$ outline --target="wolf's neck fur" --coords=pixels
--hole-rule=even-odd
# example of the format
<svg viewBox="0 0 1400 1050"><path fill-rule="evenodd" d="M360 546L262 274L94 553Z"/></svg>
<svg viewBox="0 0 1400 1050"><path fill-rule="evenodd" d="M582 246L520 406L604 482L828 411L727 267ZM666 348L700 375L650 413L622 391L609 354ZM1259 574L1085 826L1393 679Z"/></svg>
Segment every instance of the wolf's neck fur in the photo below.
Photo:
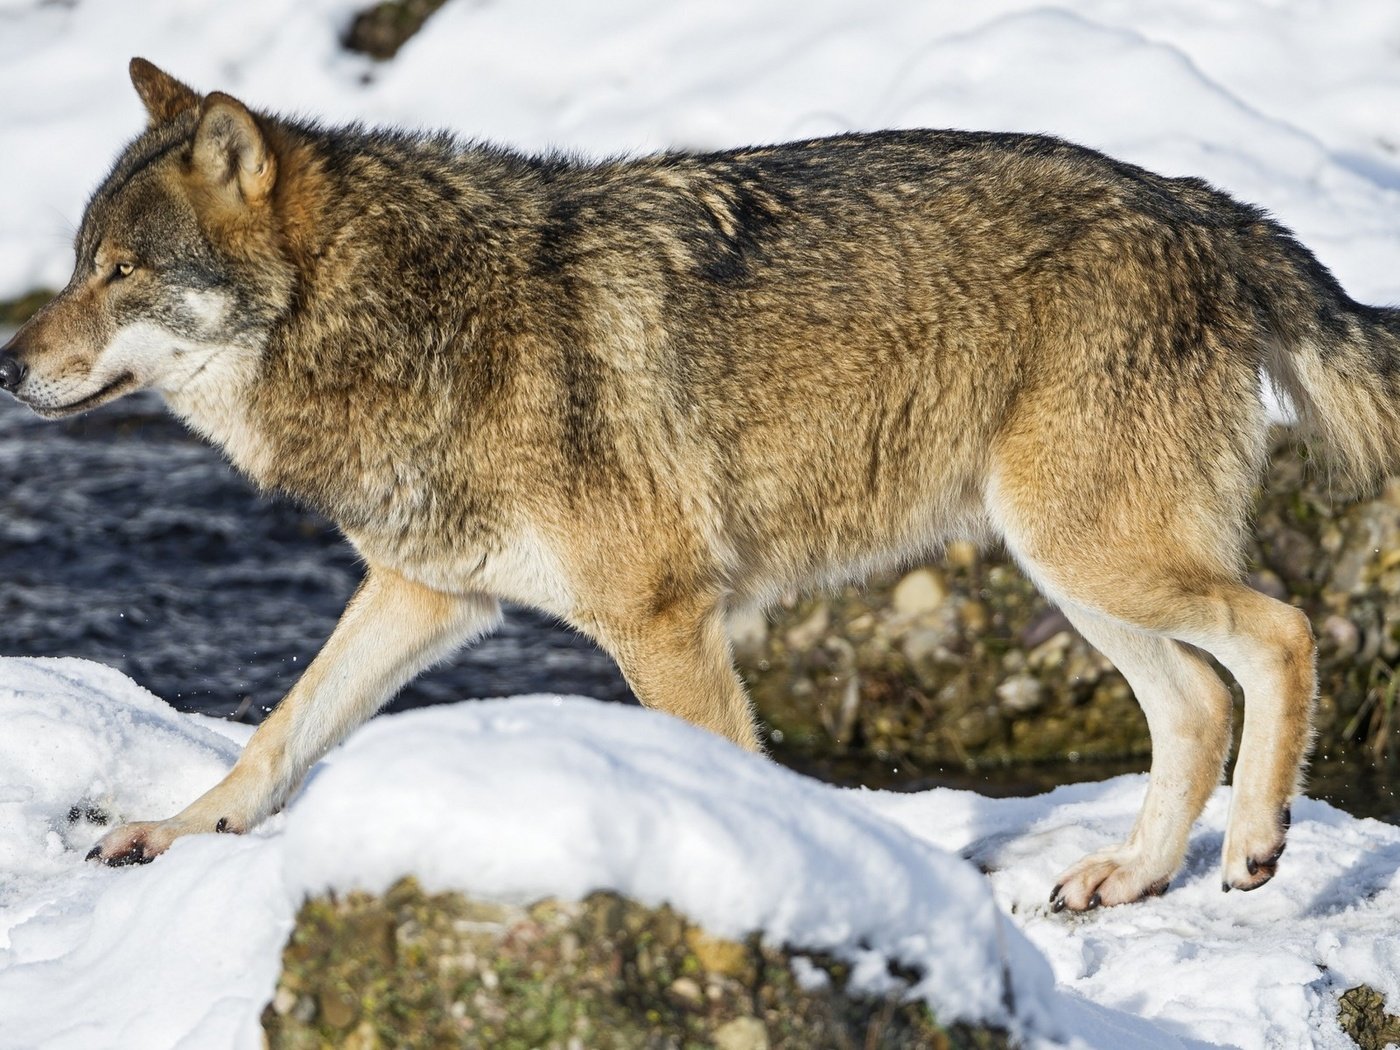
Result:
<svg viewBox="0 0 1400 1050"><path fill-rule="evenodd" d="M260 484L309 503L344 527L420 519L428 473L438 474L436 486L468 483L472 420L485 403L498 409L512 369L506 337L489 338L514 309L497 269L519 253L501 247L514 234L509 216L529 209L504 207L488 190L491 163L439 140L284 127L277 136L280 171L276 206L282 250L297 275L283 311L269 324L261 353L210 383L183 393L171 406L226 449L235 464Z"/></svg>
<svg viewBox="0 0 1400 1050"><path fill-rule="evenodd" d="M167 386L160 391L171 411L197 432L223 449L235 466L260 484L266 484L274 459L271 445L250 417L249 401L260 370L258 352L249 348L229 346L210 350L207 358L197 366L184 382Z"/></svg>

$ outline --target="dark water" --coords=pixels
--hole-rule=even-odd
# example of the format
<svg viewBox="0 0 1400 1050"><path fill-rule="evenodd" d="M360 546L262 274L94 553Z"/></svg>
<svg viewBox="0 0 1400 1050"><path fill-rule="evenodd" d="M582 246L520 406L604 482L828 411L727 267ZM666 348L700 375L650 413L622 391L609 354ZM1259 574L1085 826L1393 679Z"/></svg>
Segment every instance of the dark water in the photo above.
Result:
<svg viewBox="0 0 1400 1050"><path fill-rule="evenodd" d="M283 695L325 639L362 574L351 550L328 524L289 503L260 496L208 446L188 434L153 395L138 395L73 420L49 424L0 395L0 654L83 657L114 666L180 709L256 721ZM613 662L586 639L528 609L510 608L502 629L405 688L390 711L465 698L561 691L635 703ZM971 773L956 769L920 770L883 763L834 759L809 764L776 748L775 757L829 782L905 790L951 785L994 795L1031 794L1064 783L1142 770L1146 763L1041 765ZM1317 763L1309 792L1355 813L1400 823L1400 808L1391 779L1355 755Z"/></svg>
<svg viewBox="0 0 1400 1050"><path fill-rule="evenodd" d="M804 756L784 755L776 748L774 757L795 769L825 781L843 786L902 791L922 791L937 787L971 790L990 797L1028 796L1042 793L1062 784L1099 781L1127 773L1147 772L1147 758L1112 761L1040 763L973 770L951 766L916 770L905 764L836 758L811 759ZM1317 756L1309 767L1306 795L1320 799L1357 816L1376 819L1400 825L1400 785L1392 768L1376 764L1359 752L1345 757Z"/></svg>
<svg viewBox="0 0 1400 1050"><path fill-rule="evenodd" d="M362 574L351 549L327 523L290 504L261 497L211 448L188 434L153 395L137 395L73 420L47 423L0 395L0 654L84 657L114 666L178 708L256 721L283 695L324 641ZM445 701L537 691L582 693L604 699L630 699L630 692L610 659L584 638L529 610L509 608L503 629L407 687L392 709Z"/></svg>

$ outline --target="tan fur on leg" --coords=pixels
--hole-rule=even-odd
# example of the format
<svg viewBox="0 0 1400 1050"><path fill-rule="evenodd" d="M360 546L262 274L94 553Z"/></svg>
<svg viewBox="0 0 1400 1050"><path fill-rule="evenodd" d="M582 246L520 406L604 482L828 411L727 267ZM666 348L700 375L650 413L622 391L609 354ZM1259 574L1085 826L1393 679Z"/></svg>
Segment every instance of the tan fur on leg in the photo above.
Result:
<svg viewBox="0 0 1400 1050"><path fill-rule="evenodd" d="M1210 666L1196 653L1180 643L1128 627L1098 615L1068 608L1065 613L1082 634L1123 672L1148 720L1153 742L1152 767L1147 797L1129 838L1120 845L1086 857L1059 876L1051 896L1052 907L1078 911L1130 902L1164 891L1185 856L1187 833L1219 780L1230 739L1230 694Z"/></svg>
<svg viewBox="0 0 1400 1050"><path fill-rule="evenodd" d="M144 862L164 852L176 838L190 833L247 830L276 809L297 786L313 762L376 711L410 678L497 623L499 603L477 594L448 595L412 582L392 571L372 566L322 651L269 718L259 728L226 778L169 820L122 825L105 836L89 856L113 864Z"/></svg>
<svg viewBox="0 0 1400 1050"><path fill-rule="evenodd" d="M719 733L748 750L760 750L750 705L732 664L722 617L717 604L686 601L641 622L605 625L599 638L618 662L636 695L646 706L662 710Z"/></svg>

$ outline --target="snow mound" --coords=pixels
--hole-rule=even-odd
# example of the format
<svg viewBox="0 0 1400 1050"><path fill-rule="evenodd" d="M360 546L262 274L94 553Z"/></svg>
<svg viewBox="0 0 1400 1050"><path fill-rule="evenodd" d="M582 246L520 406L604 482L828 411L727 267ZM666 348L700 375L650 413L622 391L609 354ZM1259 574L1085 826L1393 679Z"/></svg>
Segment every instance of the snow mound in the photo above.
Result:
<svg viewBox="0 0 1400 1050"><path fill-rule="evenodd" d="M1035 1030L1047 1030L1052 981L1045 964L997 910L986 882L971 864L905 834L846 794L792 773L685 723L628 707L579 699L534 697L416 711L371 723L333 766L312 782L286 821L287 869L292 884L314 890L347 884L382 892L410 866L427 890L466 887L481 895L524 903L547 896L578 899L599 888L613 889L646 905L670 904L717 935L736 937L760 929L773 942L907 963L927 975L917 989L944 1019L1005 1020L1008 1000ZM356 828L375 827L379 840L369 852Z"/></svg>
<svg viewBox="0 0 1400 1050"><path fill-rule="evenodd" d="M5 890L0 907L0 1030L22 1046L256 1046L258 1013L273 991L283 943L302 897L326 889L381 889L410 872L432 890L456 888L484 897L522 901L612 889L651 905L667 902L720 935L762 930L769 939L832 951L852 960L873 990L880 990L888 959L916 967L925 975L917 990L944 1019L984 1019L1050 1038L1062 1032L1058 998L1045 960L997 909L987 883L970 864L900 830L849 794L800 777L690 726L657 714L587 700L537 697L423 710L377 720L316 770L286 812L252 835L187 837L147 868L110 870L82 861L102 827L71 811L92 808L119 818L168 814L211 784L232 763L238 746L196 718L177 714L113 671L84 661L0 660L0 812L5 812Z"/></svg>
<svg viewBox="0 0 1400 1050"><path fill-rule="evenodd" d="M1123 841L1134 823L1146 788L1145 774L1065 787L1035 798L992 800L967 792L939 791L916 795L872 794L865 802L920 837L971 858L990 873L998 902L1049 959L1061 986L1097 1003L1151 1019L1164 1029L1244 1050L1314 1047L1352 1050L1354 1045L1337 1026L1337 1000L1342 991L1364 983L1383 994L1392 1013L1400 1013L1400 828L1376 821L1357 819L1323 802L1304 798L1296 800L1286 853L1276 878L1256 892L1222 894L1219 859L1229 807L1229 788L1218 789L1195 828L1185 865L1163 898L1075 917L1051 914L1046 906L1046 893L1056 874L1085 854Z"/></svg>
<svg viewBox="0 0 1400 1050"><path fill-rule="evenodd" d="M1367 982L1400 1007L1400 830L1301 799L1280 877L1256 894L1221 894L1217 863L1229 791L1218 792L1194 838L1187 866L1165 898L1079 917L1050 914L1045 897L1057 870L1126 834L1142 797L1142 776L1068 787L1034 799L995 800L947 789L910 795L839 789L806 779L659 713L574 698L529 697L420 710L376 720L316 767L287 810L249 836L193 835L148 867L110 870L82 861L103 820L166 815L206 788L231 764L247 729L176 713L117 673L85 661L1 659L0 673L0 1045L31 1047L258 1047L260 1011L275 987L282 947L302 898L327 889L380 891L409 873L429 888L517 902L611 889L653 906L665 901L721 936L761 930L770 941L830 951L854 962L857 980L878 991L893 960L924 974L916 990L941 1016L1008 1024L1036 1047L1349 1047L1335 1020L1338 991Z"/></svg>
<svg viewBox="0 0 1400 1050"><path fill-rule="evenodd" d="M132 814L172 812L220 779L239 752L239 745L177 712L115 670L82 660L4 660L0 685L0 814L0 909L11 905L48 876L71 874L73 849L90 844L88 813L102 819L135 819Z"/></svg>

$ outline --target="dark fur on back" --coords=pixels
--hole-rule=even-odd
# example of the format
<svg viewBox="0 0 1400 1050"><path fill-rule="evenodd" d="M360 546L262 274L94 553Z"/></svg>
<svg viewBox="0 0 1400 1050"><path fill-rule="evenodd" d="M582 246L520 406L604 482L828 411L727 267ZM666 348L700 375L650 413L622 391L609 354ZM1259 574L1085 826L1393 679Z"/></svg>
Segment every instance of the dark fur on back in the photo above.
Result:
<svg viewBox="0 0 1400 1050"><path fill-rule="evenodd" d="M539 448L565 489L592 500L599 486L650 500L675 479L647 478L635 446L663 447L705 435L708 495L721 501L739 561L773 543L759 519L805 517L820 549L791 554L807 570L860 543L868 511L846 487L847 470L816 468L749 487L788 432L789 412L808 412L815 442L860 457L866 489L879 489L884 464L921 451L909 432L913 419L956 401L976 409L964 424L984 447L1017 391L1046 363L1038 348L1090 313L1108 327L1092 349L1105 373L1143 384L1170 373L1169 389L1224 366L1252 376L1265 364L1272 315L1302 302L1319 331L1366 319L1318 263L1265 216L1193 179L1169 179L1044 136L912 131L857 135L708 154L677 153L598 163L458 143L446 136L278 124L318 176L313 241L305 248L297 310L270 342L267 407L289 442L272 483L316 502L340 521L377 521L393 485L372 494L334 472L430 470L444 428L480 432L472 416L509 417L512 398L530 397L532 425L551 429ZM354 451L339 420L361 416L372 439L406 426L392 393L431 378L441 403L392 445L412 466L372 462L385 452ZM910 388L900 411L871 414L862 406L868 388L897 376ZM953 451L947 488L976 487L981 465ZM644 415L617 410L638 384L649 391ZM1264 274L1268 252L1290 265ZM458 474L443 483L480 491ZM437 534L416 507L412 519ZM906 499L896 519L916 513Z"/></svg>

